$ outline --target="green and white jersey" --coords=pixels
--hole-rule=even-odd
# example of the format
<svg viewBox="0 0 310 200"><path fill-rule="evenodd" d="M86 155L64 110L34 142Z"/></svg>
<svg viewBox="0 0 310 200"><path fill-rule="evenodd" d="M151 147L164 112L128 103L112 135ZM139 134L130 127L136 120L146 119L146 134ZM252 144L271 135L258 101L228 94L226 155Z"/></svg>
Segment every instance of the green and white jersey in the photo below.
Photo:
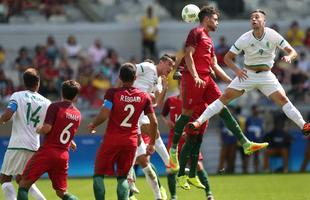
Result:
<svg viewBox="0 0 310 200"><path fill-rule="evenodd" d="M155 65L149 62L143 62L139 64L136 64L136 79L133 86L149 94L156 91L161 91L162 87L161 82L158 77L157 70Z"/></svg>
<svg viewBox="0 0 310 200"><path fill-rule="evenodd" d="M36 92L32 92L28 90L24 91L21 91L13 93L10 99L10 103L16 104L16 110L12 118L13 122L11 135L8 147L8 149L25 149L33 151L37 151L40 145L39 136L36 132L36 128L42 125L44 121L47 109L51 102L40 94Z"/></svg>
<svg viewBox="0 0 310 200"><path fill-rule="evenodd" d="M264 33L262 37L258 39L254 37L253 30L247 32L240 36L234 44L229 50L235 54L240 54L244 50L244 61L245 65L255 66L256 65L268 65L271 69L274 63L275 53L276 48L284 49L286 47L290 45L280 34L271 28L265 27Z"/></svg>

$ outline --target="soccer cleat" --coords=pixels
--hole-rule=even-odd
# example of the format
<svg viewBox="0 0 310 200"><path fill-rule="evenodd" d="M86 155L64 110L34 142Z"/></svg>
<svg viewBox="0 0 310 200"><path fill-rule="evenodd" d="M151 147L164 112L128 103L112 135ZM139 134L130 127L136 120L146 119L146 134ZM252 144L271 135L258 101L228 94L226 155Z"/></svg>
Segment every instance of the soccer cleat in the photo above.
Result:
<svg viewBox="0 0 310 200"><path fill-rule="evenodd" d="M188 178L187 182L188 180L188 183L196 187L201 189L205 189L205 187L200 181L198 177L199 176L194 176L196 177Z"/></svg>
<svg viewBox="0 0 310 200"><path fill-rule="evenodd" d="M195 122L189 122L188 124L188 128L194 130L199 130L201 126L201 124L197 121L193 121Z"/></svg>
<svg viewBox="0 0 310 200"><path fill-rule="evenodd" d="M129 196L129 200L138 200L134 195L130 197Z"/></svg>
<svg viewBox="0 0 310 200"><path fill-rule="evenodd" d="M162 186L160 187L160 191L162 198L162 200L167 200L168 199L166 191L164 187Z"/></svg>
<svg viewBox="0 0 310 200"><path fill-rule="evenodd" d="M188 176L184 175L182 176L177 177L177 186L183 188L181 189L190 190L190 186L187 181L188 180Z"/></svg>
<svg viewBox="0 0 310 200"><path fill-rule="evenodd" d="M170 168L172 172L177 172L179 169L178 153L178 150L173 148L170 148L169 152L170 156L169 162Z"/></svg>
<svg viewBox="0 0 310 200"><path fill-rule="evenodd" d="M136 186L134 181L130 180L128 180L129 190L134 193L139 194L140 192L138 188Z"/></svg>
<svg viewBox="0 0 310 200"><path fill-rule="evenodd" d="M171 200L177 200L177 196L175 195L173 196L171 196Z"/></svg>
<svg viewBox="0 0 310 200"><path fill-rule="evenodd" d="M248 142L244 144L243 147L244 152L246 155L250 155L256 151L266 148L269 144L268 142L260 143L250 142Z"/></svg>
<svg viewBox="0 0 310 200"><path fill-rule="evenodd" d="M207 198L207 200L215 200L213 196L214 195L208 195Z"/></svg>
<svg viewBox="0 0 310 200"><path fill-rule="evenodd" d="M302 130L303 135L308 136L309 136L310 132L310 123L305 123Z"/></svg>

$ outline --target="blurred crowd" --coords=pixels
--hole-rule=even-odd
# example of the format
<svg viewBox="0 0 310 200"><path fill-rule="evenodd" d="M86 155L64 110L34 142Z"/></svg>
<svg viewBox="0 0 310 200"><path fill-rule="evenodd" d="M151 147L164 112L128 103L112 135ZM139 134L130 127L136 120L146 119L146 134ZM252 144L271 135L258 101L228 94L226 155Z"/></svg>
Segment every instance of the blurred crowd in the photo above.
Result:
<svg viewBox="0 0 310 200"><path fill-rule="evenodd" d="M40 71L42 79L42 84L40 90L42 94L50 98L57 98L59 93L60 83L64 80L74 78L82 84L81 105L95 107L100 105L102 96L105 90L114 85L118 75L118 70L122 62L127 61L135 63L139 62L138 57L145 58L145 51L140 55L124 60L115 49L106 47L100 38L94 38L93 44L88 47L82 46L74 35L69 35L63 44L58 44L53 36L51 35L47 37L45 44L37 44L34 48L24 47L20 47L17 57L13 61L7 62L5 47L0 46L0 98L3 105L12 92L22 89L20 82L12 80L6 75L8 70L17 71L19 79L25 68L32 65ZM297 21L293 21L290 27L286 32L286 38L291 45L299 51L299 58L290 64L285 63L280 60L281 55L278 55L272 70L288 92L287 92L293 102L310 102L309 82L310 72L310 27L306 30L301 29ZM219 41L215 41L215 51L220 65L229 73L233 76L232 71L228 69L223 61L223 57L229 49L231 44L227 44L225 37L220 37ZM171 77L168 77L171 94L176 90L177 84ZM183 55L183 48L180 51L176 52L177 58L181 59ZM280 31L275 23L271 27L278 31ZM156 60L157 54L151 54L152 58ZM236 60L242 67L242 60ZM256 100L260 104L260 96ZM157 40L154 40L155 48ZM262 95L261 99L266 99Z"/></svg>
<svg viewBox="0 0 310 200"><path fill-rule="evenodd" d="M31 10L35 10L38 11L47 18L48 18L55 15L65 15L66 13L65 8L64 10L64 5L69 4L73 2L72 0L0 0L0 23L4 23L8 22L10 17L14 16L27 15L27 11Z"/></svg>

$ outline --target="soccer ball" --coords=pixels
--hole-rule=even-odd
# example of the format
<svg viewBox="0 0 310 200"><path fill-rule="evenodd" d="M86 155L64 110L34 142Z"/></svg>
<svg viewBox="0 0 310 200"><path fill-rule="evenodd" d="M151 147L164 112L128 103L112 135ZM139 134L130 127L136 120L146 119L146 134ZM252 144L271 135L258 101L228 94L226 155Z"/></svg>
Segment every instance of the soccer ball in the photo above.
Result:
<svg viewBox="0 0 310 200"><path fill-rule="evenodd" d="M185 6L182 10L182 18L185 22L190 23L197 22L198 20L198 15L200 11L199 7L193 4L189 4Z"/></svg>

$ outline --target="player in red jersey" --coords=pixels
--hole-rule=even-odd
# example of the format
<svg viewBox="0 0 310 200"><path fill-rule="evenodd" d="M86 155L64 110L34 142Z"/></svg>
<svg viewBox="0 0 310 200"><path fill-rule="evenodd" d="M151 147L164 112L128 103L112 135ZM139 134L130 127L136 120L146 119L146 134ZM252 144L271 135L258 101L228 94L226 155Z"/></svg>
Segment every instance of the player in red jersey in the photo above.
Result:
<svg viewBox="0 0 310 200"><path fill-rule="evenodd" d="M217 76L227 83L231 83L231 78L227 75L217 63L216 57L214 53L214 46L211 38L208 33L211 31L215 31L218 25L219 11L212 7L204 6L200 11L198 17L199 17L200 25L190 31L186 41L185 55L183 61L180 65L184 67L182 78L183 107L181 116L177 121L175 125L173 143L170 149L170 160L174 165L171 166L179 166L177 153L177 146L182 135L184 127L189 121L193 113L195 106L204 104L205 103L209 104L211 103L220 97L221 93L215 82L210 75L214 71ZM219 114L225 124L235 135L243 146L245 152L249 153L267 146L251 142L245 137L236 121L225 106ZM199 183L197 179L189 181L193 183ZM173 168L177 171L179 167Z"/></svg>
<svg viewBox="0 0 310 200"><path fill-rule="evenodd" d="M67 192L67 185L68 167L69 153L68 151L70 147L74 150L76 149L76 145L72 140L80 124L81 118L80 111L75 107L73 103L76 102L80 88L80 84L73 80L68 80L62 83L62 101L52 103L48 108L44 123L42 126L37 128L37 133L45 135L43 144L28 162L24 170L19 186L18 195L17 200L28 200L28 190L33 183L42 175L47 172L52 182L53 187L55 190L58 197L65 200L75 200L79 198Z"/></svg>
<svg viewBox="0 0 310 200"><path fill-rule="evenodd" d="M196 176L196 170L198 175L199 179L205 188L206 195L208 200L210 200L213 198L208 178L207 172L204 170L202 162L203 158L201 153L199 151L200 147L197 147L194 152L192 150L188 156L186 156L187 160L180 160L180 166L179 175L185 175L185 168L188 160L191 168L189 174L189 175ZM171 146L174 133L174 129L175 123L180 115L182 111L182 98L180 93L179 95L175 96L168 97L165 102L162 110L161 117L164 122L170 130L169 135L167 147L168 152ZM176 194L176 174L172 172L167 175L168 179L167 180L172 200L177 199ZM185 130L182 136L178 145L178 153L180 154L183 145L188 138L190 138L193 133L196 135L196 132L190 131ZM195 108L195 113L201 113L207 105L201 106ZM194 166L191 165L191 159L194 159L198 158L198 165ZM201 129L201 136L205 129ZM179 88L181 92L181 89L179 84ZM194 114L192 118L196 115ZM198 137L200 136L195 136Z"/></svg>
<svg viewBox="0 0 310 200"><path fill-rule="evenodd" d="M145 113L150 121L150 132L151 140L147 148L147 152L151 154L155 151L154 147L157 130L157 121L152 104L151 100L148 94L136 88L132 87L136 77L136 66L130 63L126 63L121 66L119 77L123 84L121 88L114 88L110 89L106 92L102 109L93 122L88 125L90 131L94 132L96 127L98 126L109 118L107 128L102 142L97 152L95 163L95 168L93 182L93 187L96 200L100 200L105 199L105 189L103 180L105 175L113 176L116 175L118 183L117 186L117 191L118 199L128 199L129 191L127 179L127 175L133 163L138 143L138 121L142 112ZM114 169L116 165L116 172Z"/></svg>

